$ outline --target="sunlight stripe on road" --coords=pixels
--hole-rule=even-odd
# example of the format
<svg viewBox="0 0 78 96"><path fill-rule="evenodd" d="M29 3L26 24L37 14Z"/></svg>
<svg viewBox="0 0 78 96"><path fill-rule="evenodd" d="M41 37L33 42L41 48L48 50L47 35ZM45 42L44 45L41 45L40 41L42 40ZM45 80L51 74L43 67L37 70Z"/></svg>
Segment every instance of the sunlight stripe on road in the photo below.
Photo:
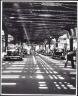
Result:
<svg viewBox="0 0 78 96"><path fill-rule="evenodd" d="M65 68L61 68L64 70L75 70L77 69Z"/></svg>
<svg viewBox="0 0 78 96"><path fill-rule="evenodd" d="M39 89L48 89L48 87L39 87Z"/></svg>
<svg viewBox="0 0 78 96"><path fill-rule="evenodd" d="M50 69L51 68L52 71L54 69L52 68L51 67L51 66L46 63L43 59L38 56L38 58L39 62L43 62L41 63L45 65L44 66Z"/></svg>
<svg viewBox="0 0 78 96"><path fill-rule="evenodd" d="M7 67L9 68L5 68L8 69L23 69L23 67Z"/></svg>
<svg viewBox="0 0 78 96"><path fill-rule="evenodd" d="M44 79L44 77L43 76L38 74L36 77L38 79Z"/></svg>
<svg viewBox="0 0 78 96"><path fill-rule="evenodd" d="M57 74L59 72L55 71L53 73Z"/></svg>
<svg viewBox="0 0 78 96"><path fill-rule="evenodd" d="M71 77L71 79L75 79L77 78Z"/></svg>
<svg viewBox="0 0 78 96"><path fill-rule="evenodd" d="M42 84L47 82L39 82L37 83L42 83Z"/></svg>
<svg viewBox="0 0 78 96"><path fill-rule="evenodd" d="M11 64L18 64L16 65L22 64L26 64L22 62L15 62Z"/></svg>
<svg viewBox="0 0 78 96"><path fill-rule="evenodd" d="M25 78L25 76L22 76L22 78Z"/></svg>
<svg viewBox="0 0 78 96"><path fill-rule="evenodd" d="M59 77L59 79L65 79L63 77Z"/></svg>
<svg viewBox="0 0 78 96"><path fill-rule="evenodd" d="M46 86L46 82L38 82L39 84L39 89L48 89L47 84Z"/></svg>
<svg viewBox="0 0 78 96"><path fill-rule="evenodd" d="M33 55L33 60L34 64L37 64L35 57Z"/></svg>
<svg viewBox="0 0 78 96"><path fill-rule="evenodd" d="M54 75L52 76L56 79L59 79Z"/></svg>
<svg viewBox="0 0 78 96"><path fill-rule="evenodd" d="M50 75L49 74L50 79L52 79L54 78Z"/></svg>
<svg viewBox="0 0 78 96"><path fill-rule="evenodd" d="M24 65L10 65L13 66L26 66Z"/></svg>
<svg viewBox="0 0 78 96"><path fill-rule="evenodd" d="M13 78L11 79L15 78L19 78L20 75L3 75L0 77L6 79L9 78Z"/></svg>
<svg viewBox="0 0 78 96"><path fill-rule="evenodd" d="M68 66L66 67L71 68L73 66Z"/></svg>
<svg viewBox="0 0 78 96"><path fill-rule="evenodd" d="M72 85L66 85L71 89L77 89Z"/></svg>
<svg viewBox="0 0 78 96"><path fill-rule="evenodd" d="M10 86L15 85L16 85L16 83L1 83L1 85L12 85Z"/></svg>
<svg viewBox="0 0 78 96"><path fill-rule="evenodd" d="M37 70L36 73L43 73L45 72L41 72L40 70Z"/></svg>
<svg viewBox="0 0 78 96"><path fill-rule="evenodd" d="M61 66L66 65L62 63L56 63L56 65L60 65Z"/></svg>
<svg viewBox="0 0 78 96"><path fill-rule="evenodd" d="M70 72L70 74L75 74L76 76L76 72Z"/></svg>
<svg viewBox="0 0 78 96"><path fill-rule="evenodd" d="M21 73L23 71L19 71L13 70L15 71L10 71L6 70L8 71L4 71L1 73L13 73L11 72L16 73Z"/></svg>

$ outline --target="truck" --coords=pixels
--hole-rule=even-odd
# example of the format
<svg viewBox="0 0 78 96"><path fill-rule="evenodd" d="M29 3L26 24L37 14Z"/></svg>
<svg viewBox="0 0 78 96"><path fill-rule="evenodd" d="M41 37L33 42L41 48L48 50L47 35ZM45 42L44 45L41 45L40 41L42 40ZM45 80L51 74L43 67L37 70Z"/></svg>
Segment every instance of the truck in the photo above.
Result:
<svg viewBox="0 0 78 96"><path fill-rule="evenodd" d="M21 50L20 52L18 47L11 47L13 48L7 47L6 55L4 55L4 60L22 60L22 56L23 57Z"/></svg>

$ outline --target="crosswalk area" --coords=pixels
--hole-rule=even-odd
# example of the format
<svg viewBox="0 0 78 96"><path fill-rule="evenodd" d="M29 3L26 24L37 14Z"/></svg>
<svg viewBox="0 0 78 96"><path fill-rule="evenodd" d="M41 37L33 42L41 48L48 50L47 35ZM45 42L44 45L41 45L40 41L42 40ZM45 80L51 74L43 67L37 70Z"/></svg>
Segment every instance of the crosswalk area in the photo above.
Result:
<svg viewBox="0 0 78 96"><path fill-rule="evenodd" d="M61 61L49 58L49 57L38 54L39 55L28 55L24 57L22 61L3 61L2 64L2 74L1 79L2 77L2 84L1 82L2 88L2 94L76 94L76 69L72 69L71 65L69 64L67 68L64 68L64 61Z"/></svg>

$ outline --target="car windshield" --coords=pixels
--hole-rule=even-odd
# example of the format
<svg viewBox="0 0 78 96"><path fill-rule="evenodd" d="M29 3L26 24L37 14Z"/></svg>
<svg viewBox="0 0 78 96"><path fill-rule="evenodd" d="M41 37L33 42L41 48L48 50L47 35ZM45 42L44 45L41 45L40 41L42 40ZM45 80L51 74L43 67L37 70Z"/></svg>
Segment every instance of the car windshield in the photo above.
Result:
<svg viewBox="0 0 78 96"><path fill-rule="evenodd" d="M7 50L7 54L8 56L13 55L18 55L18 50Z"/></svg>

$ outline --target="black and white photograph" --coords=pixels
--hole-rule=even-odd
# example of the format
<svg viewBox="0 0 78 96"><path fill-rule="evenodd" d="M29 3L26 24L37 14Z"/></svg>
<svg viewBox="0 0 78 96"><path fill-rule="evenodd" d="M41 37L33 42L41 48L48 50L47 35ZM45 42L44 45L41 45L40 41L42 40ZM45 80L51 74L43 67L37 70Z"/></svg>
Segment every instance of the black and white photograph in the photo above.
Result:
<svg viewBox="0 0 78 96"><path fill-rule="evenodd" d="M23 0L18 1L18 0L10 2L7 0L7 2L1 1L1 94L5 96L9 94L13 95L15 94L19 96L20 95L38 95L42 94L43 95L52 95L50 94L59 95L73 95L75 96L77 93L77 41L77 2L75 1L67 1L69 2L63 1L34 1L21 1Z"/></svg>

